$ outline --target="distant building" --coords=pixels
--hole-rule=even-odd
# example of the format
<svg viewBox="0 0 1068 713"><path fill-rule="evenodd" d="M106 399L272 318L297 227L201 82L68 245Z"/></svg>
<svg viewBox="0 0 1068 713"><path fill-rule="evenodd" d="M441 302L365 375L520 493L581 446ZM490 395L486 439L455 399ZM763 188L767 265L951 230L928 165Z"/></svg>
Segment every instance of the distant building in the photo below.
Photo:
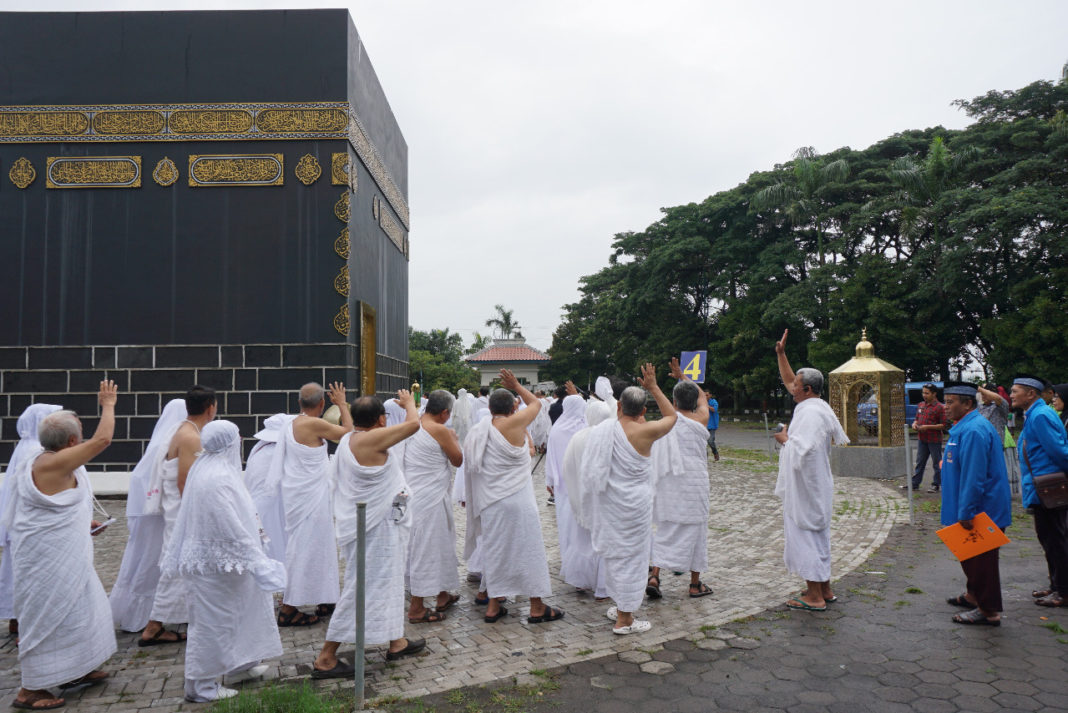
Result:
<svg viewBox="0 0 1068 713"><path fill-rule="evenodd" d="M526 344L524 339L499 339L494 340L492 345L475 353L464 357L465 361L480 372L482 385L488 385L498 378L500 369L510 369L521 382L527 384L537 383L539 369L550 362L550 356Z"/></svg>

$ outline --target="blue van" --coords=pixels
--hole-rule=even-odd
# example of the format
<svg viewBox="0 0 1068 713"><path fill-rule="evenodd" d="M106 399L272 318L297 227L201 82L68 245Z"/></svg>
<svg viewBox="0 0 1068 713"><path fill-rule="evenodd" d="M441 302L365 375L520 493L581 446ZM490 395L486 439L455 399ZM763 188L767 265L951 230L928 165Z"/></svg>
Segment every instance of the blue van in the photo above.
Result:
<svg viewBox="0 0 1068 713"><path fill-rule="evenodd" d="M944 389L944 382L940 381L918 381L905 383L906 407L906 424L911 426L916 417L918 404L922 402L922 389L924 385L929 383L934 384L937 390L937 400L944 403L943 387Z"/></svg>

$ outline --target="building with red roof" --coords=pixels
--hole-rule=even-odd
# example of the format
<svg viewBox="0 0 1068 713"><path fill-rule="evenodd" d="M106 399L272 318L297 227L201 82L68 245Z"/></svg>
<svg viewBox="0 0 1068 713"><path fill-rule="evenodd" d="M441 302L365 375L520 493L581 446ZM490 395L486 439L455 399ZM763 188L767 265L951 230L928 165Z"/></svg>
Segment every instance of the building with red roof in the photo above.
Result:
<svg viewBox="0 0 1068 713"><path fill-rule="evenodd" d="M547 354L527 345L524 339L499 339L494 340L492 345L473 354L464 357L465 361L480 372L482 385L488 385L498 378L500 369L510 369L522 383L531 384L538 382L538 370L551 361Z"/></svg>

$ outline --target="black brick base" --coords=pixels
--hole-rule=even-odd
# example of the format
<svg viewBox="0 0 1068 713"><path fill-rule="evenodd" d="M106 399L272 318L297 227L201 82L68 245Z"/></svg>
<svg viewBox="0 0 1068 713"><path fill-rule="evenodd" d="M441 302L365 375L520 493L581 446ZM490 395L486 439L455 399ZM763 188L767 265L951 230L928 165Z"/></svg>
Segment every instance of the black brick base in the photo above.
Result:
<svg viewBox="0 0 1068 713"><path fill-rule="evenodd" d="M98 422L96 395L100 380L111 379L120 387L114 443L92 465L97 470L127 470L140 458L164 403L172 398L179 398L194 382L210 386L218 391L219 417L234 421L248 440L268 416L278 412L297 412L297 389L307 381L344 382L349 393L357 396L360 382L358 348L350 343L310 344L146 346L0 347L0 466L5 468L18 438L16 424L18 416L32 403L56 403L80 413L85 435L91 435ZM408 363L381 354L377 355L376 391L383 397L408 386ZM245 440L245 455L255 443Z"/></svg>

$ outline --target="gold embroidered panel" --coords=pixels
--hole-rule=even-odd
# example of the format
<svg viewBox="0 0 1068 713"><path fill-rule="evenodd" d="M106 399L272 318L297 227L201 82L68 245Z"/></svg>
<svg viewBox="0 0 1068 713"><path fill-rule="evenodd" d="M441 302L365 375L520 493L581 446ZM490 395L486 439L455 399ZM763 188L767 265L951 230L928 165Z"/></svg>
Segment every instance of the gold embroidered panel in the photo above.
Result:
<svg viewBox="0 0 1068 713"><path fill-rule="evenodd" d="M179 177L176 164L166 156L158 162L153 172L152 176L156 183L162 186L169 186L175 183Z"/></svg>
<svg viewBox="0 0 1068 713"><path fill-rule="evenodd" d="M102 156L98 157L84 156L82 157L47 157L46 186L51 189L71 188L130 187L141 187L141 156Z"/></svg>
<svg viewBox="0 0 1068 713"><path fill-rule="evenodd" d="M200 134L243 134L252 131L255 116L251 110L240 109L234 110L220 109L222 110L177 110L170 113L168 125L171 132L185 136Z"/></svg>
<svg viewBox="0 0 1068 713"><path fill-rule="evenodd" d="M340 309L333 319L333 325L336 331L345 336L349 336L350 326L349 307L346 302Z"/></svg>
<svg viewBox="0 0 1068 713"><path fill-rule="evenodd" d="M316 181L320 176L322 172L321 168L316 158L310 154L306 154L299 159L295 169L295 176L305 185L310 185Z"/></svg>
<svg viewBox="0 0 1068 713"><path fill-rule="evenodd" d="M339 273L335 278L333 284L335 290L341 295L345 297L349 297L350 285L350 273L347 265L342 267Z"/></svg>
<svg viewBox="0 0 1068 713"><path fill-rule="evenodd" d="M15 186L21 189L25 189L32 184L36 177L36 171L30 161L24 157L19 157L12 165L9 171L9 178Z"/></svg>
<svg viewBox="0 0 1068 713"><path fill-rule="evenodd" d="M350 254L351 245L348 227L345 227L342 231L338 238L334 241L334 249L337 255L343 259L347 260Z"/></svg>
<svg viewBox="0 0 1068 713"><path fill-rule="evenodd" d="M188 179L190 187L227 186L278 186L284 184L284 159L282 154L235 154L233 155L190 155Z"/></svg>
<svg viewBox="0 0 1068 713"><path fill-rule="evenodd" d="M407 242L407 238L403 230L388 212L380 209L379 220L380 227L406 258L408 257Z"/></svg>
<svg viewBox="0 0 1068 713"><path fill-rule="evenodd" d="M102 111L94 114L92 118L93 129L97 134L109 136L136 135L141 136L158 134L163 130L166 124L166 119L161 111Z"/></svg>

